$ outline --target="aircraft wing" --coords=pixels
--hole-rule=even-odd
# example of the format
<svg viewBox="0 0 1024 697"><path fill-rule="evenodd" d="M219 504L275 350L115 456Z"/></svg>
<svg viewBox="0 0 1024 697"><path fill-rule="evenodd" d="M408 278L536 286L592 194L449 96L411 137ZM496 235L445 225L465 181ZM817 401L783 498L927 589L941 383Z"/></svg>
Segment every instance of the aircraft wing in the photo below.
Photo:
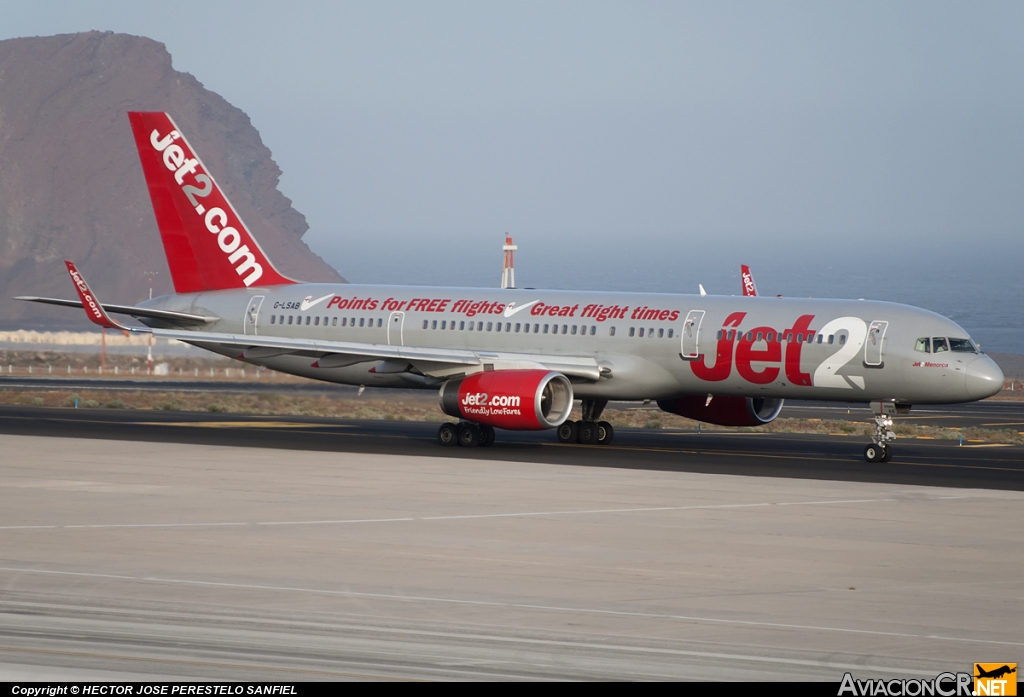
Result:
<svg viewBox="0 0 1024 697"><path fill-rule="evenodd" d="M600 366L595 358L510 352L475 351L440 347L420 347L222 333L193 330L130 327L113 320L107 313L107 306L100 303L72 262L66 261L66 266L81 300L70 305L82 307L91 321L100 326L133 333L151 333L156 337L178 340L242 360L253 360L290 355L314 359L310 365L314 368L338 368L366 362L379 361L371 370L375 372L396 373L407 372L413 369L424 375L441 378L469 372L475 367L485 369L529 369L544 368L557 371L569 376L595 381L610 373L610 366ZM71 301L63 301L55 304L65 304Z"/></svg>
<svg viewBox="0 0 1024 697"><path fill-rule="evenodd" d="M599 365L596 359L587 357L429 347L403 346L279 337L230 334L182 330L144 329L159 338L174 339L224 354L230 352L239 360L251 360L290 355L310 358L313 368L337 368L365 362L381 361L372 371L390 373L405 372L412 368L425 375L441 377L467 372L474 367L490 365L495 369L519 369L544 368L557 371L569 376L595 381L611 371L609 367Z"/></svg>
<svg viewBox="0 0 1024 697"><path fill-rule="evenodd" d="M217 321L217 317L199 315L174 311L160 310L102 303L101 306L107 313L124 314L138 318L142 317L161 320L176 325L200 325L207 324ZM13 299L68 307L84 308L82 301L30 296L18 296Z"/></svg>

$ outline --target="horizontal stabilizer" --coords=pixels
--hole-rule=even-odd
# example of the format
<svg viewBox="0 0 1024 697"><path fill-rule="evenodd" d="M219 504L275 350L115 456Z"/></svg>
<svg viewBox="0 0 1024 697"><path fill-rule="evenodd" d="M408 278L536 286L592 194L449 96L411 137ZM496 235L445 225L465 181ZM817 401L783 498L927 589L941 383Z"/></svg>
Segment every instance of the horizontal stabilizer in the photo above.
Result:
<svg viewBox="0 0 1024 697"><path fill-rule="evenodd" d="M193 326L216 322L219 318L188 313L164 310L160 310L102 303L101 308L108 313L129 315L138 318L142 317L161 320L176 324ZM15 300L34 302L67 307L83 308L83 301L29 296L17 296Z"/></svg>

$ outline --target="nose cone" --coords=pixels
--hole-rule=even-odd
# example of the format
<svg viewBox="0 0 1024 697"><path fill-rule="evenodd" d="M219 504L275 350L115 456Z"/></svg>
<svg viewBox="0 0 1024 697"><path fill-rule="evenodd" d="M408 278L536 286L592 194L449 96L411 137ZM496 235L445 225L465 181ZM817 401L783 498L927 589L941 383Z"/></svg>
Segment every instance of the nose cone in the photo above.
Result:
<svg viewBox="0 0 1024 697"><path fill-rule="evenodd" d="M1004 376L1001 370L995 362L987 356L981 356L968 365L966 371L966 389L970 399L977 400L993 396L1002 390L1004 382Z"/></svg>

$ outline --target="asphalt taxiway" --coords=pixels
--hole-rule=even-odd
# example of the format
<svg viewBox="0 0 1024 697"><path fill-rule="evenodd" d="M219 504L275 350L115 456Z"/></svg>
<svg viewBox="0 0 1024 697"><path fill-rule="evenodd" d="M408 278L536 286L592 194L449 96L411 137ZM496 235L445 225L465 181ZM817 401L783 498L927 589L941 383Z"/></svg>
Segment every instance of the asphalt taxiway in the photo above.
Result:
<svg viewBox="0 0 1024 697"><path fill-rule="evenodd" d="M544 453L533 462L488 452L431 449L425 439L409 438L420 454L406 456L347 448L291 450L181 442L0 434L0 679L229 679L285 681L351 679L578 679L824 680L921 677L1019 654L1024 558L1019 539L1020 491L694 472L679 466L630 467L544 462L572 449L536 444L506 445L511 451ZM248 429L211 422L191 429L234 439ZM348 441L392 442L385 435L365 433ZM299 427L305 439L328 438Z"/></svg>
<svg viewBox="0 0 1024 697"><path fill-rule="evenodd" d="M791 434L741 433L733 431L684 431L641 429L618 429L612 446L559 445L551 432L502 432L492 448L445 448L436 443L437 424L401 421L344 420L308 417L265 417L186 412L41 408L21 406L0 406L0 433L138 441L140 454L145 452L147 442L155 442L396 455L525 462L615 468L922 485L1024 490L1024 446L966 443L950 440L896 439L890 463L869 463L863 460L864 437ZM1012 402L1000 404L959 405L957 411L976 407L958 420L998 424L1021 419L1024 403ZM815 404L800 407L810 413L821 413Z"/></svg>
<svg viewBox="0 0 1024 697"><path fill-rule="evenodd" d="M99 409L57 409L0 406L0 680L229 679L251 680L574 679L824 680L917 677L968 669L974 660L1010 660L1021 651L1024 550L1018 542L1024 487L1024 446L959 446L956 441L898 439L892 463L865 463L861 437L620 429L612 446L561 446L547 433L503 433L493 448L446 448L435 443L436 424ZM1016 420L1022 407L983 404L963 418ZM818 415L832 405L800 405Z"/></svg>

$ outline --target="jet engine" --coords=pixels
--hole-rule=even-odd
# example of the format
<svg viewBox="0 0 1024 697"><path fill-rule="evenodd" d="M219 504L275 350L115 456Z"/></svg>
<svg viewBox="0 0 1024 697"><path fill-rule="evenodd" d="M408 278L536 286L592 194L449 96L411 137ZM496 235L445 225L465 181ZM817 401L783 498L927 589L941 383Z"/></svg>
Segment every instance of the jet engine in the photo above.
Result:
<svg viewBox="0 0 1024 697"><path fill-rule="evenodd" d="M557 427L567 420L573 405L573 391L569 379L557 372L537 369L533 370L502 370L477 373L459 379L449 380L440 389L440 407L446 414L480 424L511 430L539 430Z"/></svg>
<svg viewBox="0 0 1024 697"><path fill-rule="evenodd" d="M780 413L784 400L776 398L754 398L714 396L708 404L706 396L696 395L658 401L658 405L662 410L702 422L725 426L756 426L766 424L774 420Z"/></svg>

